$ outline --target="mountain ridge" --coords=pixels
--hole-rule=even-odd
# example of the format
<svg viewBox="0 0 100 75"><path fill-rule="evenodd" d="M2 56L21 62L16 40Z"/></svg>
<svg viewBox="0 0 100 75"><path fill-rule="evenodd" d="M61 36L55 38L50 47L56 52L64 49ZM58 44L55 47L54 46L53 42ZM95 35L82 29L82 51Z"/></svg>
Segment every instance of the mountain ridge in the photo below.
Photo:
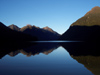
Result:
<svg viewBox="0 0 100 75"><path fill-rule="evenodd" d="M97 7L91 8L93 9L88 12L82 17L75 22L71 24L71 25L68 30L64 33L63 34L60 38L59 40L66 40L81 41L86 41L91 42L89 41L96 42L100 41L99 37L100 39L100 34L99 36L100 32L100 19L99 21L100 17L100 7L95 6Z"/></svg>
<svg viewBox="0 0 100 75"><path fill-rule="evenodd" d="M19 31L21 29L16 25L12 24L12 25L7 26L13 30Z"/></svg>
<svg viewBox="0 0 100 75"><path fill-rule="evenodd" d="M100 27L100 19L99 21L100 15L100 7L97 6L93 8L82 17L80 18L75 22L70 25L72 26L76 26L74 25L83 26L88 26L99 25Z"/></svg>
<svg viewBox="0 0 100 75"><path fill-rule="evenodd" d="M13 30L8 27L1 22L0 23L0 36L1 34L0 39L2 41L28 41L33 40L34 41L35 40L36 42L37 38L35 37L24 33L14 30Z"/></svg>
<svg viewBox="0 0 100 75"><path fill-rule="evenodd" d="M30 25L30 24L27 25L21 28L20 29L19 31L29 35L28 34L37 37L38 39L43 41L43 40L57 40L60 37L60 34L53 30L49 27L47 26L42 28L38 27L34 25ZM8 26L10 28L11 26ZM15 26L16 27L16 25ZM14 27L13 27L14 28ZM12 29L12 28L11 28ZM16 29L17 30L17 29Z"/></svg>

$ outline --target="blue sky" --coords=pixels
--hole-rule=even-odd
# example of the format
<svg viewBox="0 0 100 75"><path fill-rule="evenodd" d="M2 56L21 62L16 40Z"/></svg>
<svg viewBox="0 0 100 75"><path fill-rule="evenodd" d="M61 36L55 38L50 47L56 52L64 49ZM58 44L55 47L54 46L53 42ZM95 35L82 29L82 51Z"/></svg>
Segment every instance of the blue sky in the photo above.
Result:
<svg viewBox="0 0 100 75"><path fill-rule="evenodd" d="M75 23L75 21L83 16L90 10L94 7L96 6L100 6L100 0L0 0L0 21L6 25L7 26L13 24L17 25L18 27L22 27L28 24L35 25L42 28L43 27L47 26L51 28L61 34L65 32L74 21Z"/></svg>

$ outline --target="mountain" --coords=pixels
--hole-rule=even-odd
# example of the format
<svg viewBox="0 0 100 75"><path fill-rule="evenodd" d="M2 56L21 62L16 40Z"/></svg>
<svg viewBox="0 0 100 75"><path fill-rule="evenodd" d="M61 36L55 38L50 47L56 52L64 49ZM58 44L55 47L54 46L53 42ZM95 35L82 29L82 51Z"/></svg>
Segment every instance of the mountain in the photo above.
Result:
<svg viewBox="0 0 100 75"><path fill-rule="evenodd" d="M20 30L18 30L19 28L14 25L13 26L12 28L9 26L11 29L19 31L24 33L27 34L34 36L38 38L38 40L43 40L41 41L46 40L57 40L60 36L60 34L59 34L50 28L46 26L47 27L41 28L37 27L33 25L34 26L27 24L29 25L23 26L25 27L20 28Z"/></svg>
<svg viewBox="0 0 100 75"><path fill-rule="evenodd" d="M99 37L100 39L100 34L99 36L100 32L100 20L99 22L100 16L100 7L96 6L97 7L92 8L92 10L91 10L85 14L82 18L78 19L77 21L72 24L71 25L69 29L60 37L60 40L67 40L82 41L100 41Z"/></svg>
<svg viewBox="0 0 100 75"><path fill-rule="evenodd" d="M29 25L22 27L20 30L21 32L32 35L32 36L36 36L39 40L56 40L61 36L56 32L52 30L52 29L48 27L41 28L34 26Z"/></svg>
<svg viewBox="0 0 100 75"><path fill-rule="evenodd" d="M56 32L52 30L52 29L47 26L43 28L42 29L55 33L56 33Z"/></svg>
<svg viewBox="0 0 100 75"><path fill-rule="evenodd" d="M88 12L81 18L79 19L70 26L74 26L77 25L82 26L88 26L99 25L100 27L100 19L99 21L100 17L100 7L97 6L93 8Z"/></svg>
<svg viewBox="0 0 100 75"><path fill-rule="evenodd" d="M13 24L11 25L7 26L13 30L20 31L20 28L17 26Z"/></svg>
<svg viewBox="0 0 100 75"><path fill-rule="evenodd" d="M7 27L2 23L0 21L0 36L1 34L0 39L2 41L28 41L33 40L31 41L37 40L37 38L27 34L13 30Z"/></svg>

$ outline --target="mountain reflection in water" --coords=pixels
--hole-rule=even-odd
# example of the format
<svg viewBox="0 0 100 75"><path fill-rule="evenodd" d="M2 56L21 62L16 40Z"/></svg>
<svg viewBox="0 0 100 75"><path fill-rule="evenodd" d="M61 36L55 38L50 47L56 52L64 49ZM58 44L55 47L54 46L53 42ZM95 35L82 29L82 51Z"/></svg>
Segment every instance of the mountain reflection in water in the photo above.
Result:
<svg viewBox="0 0 100 75"><path fill-rule="evenodd" d="M33 55L33 56L38 54L41 53L48 55L50 53L54 50L58 48L59 46L59 44L57 43L36 43L36 44L29 47L25 48L15 51L10 52L8 55L13 56L17 55L17 54L21 53L27 56L28 57L32 55Z"/></svg>
<svg viewBox="0 0 100 75"><path fill-rule="evenodd" d="M42 53L47 55L53 51L54 50L58 48L59 46L59 44L57 43L48 43L46 42L42 43L38 43L34 42L36 43L26 42L15 42L17 43L11 42L13 43L9 42L11 43L8 42L6 47L5 43L2 44L0 48L0 58L1 58L7 54L10 56L15 56L20 53L25 54L23 55L29 56L33 55L33 56L37 54Z"/></svg>
<svg viewBox="0 0 100 75"><path fill-rule="evenodd" d="M2 45L0 47L0 57L2 62L3 57L5 57L7 55L11 56L9 57L14 57L19 54L21 53L22 54L28 57L33 56L34 58L34 56L39 54L42 53L47 55L55 50L56 50L60 47L62 47L66 50L66 54L68 52L70 54L71 58L75 59L72 61L76 60L79 63L83 64L86 68L94 74L96 75L100 75L100 55L99 51L100 49L99 44L95 43L80 42L48 42L50 43L46 42L34 42L36 43L28 42L22 42L18 43L20 42L15 43L5 42L7 43L2 43ZM64 73L60 73L64 75L68 74L66 69L60 69L65 72ZM81 74L82 73L77 73L75 74L74 71L72 71L74 74L71 75ZM64 59L62 58L59 56L60 57L56 57L56 59ZM65 68L64 65L65 64L60 64L63 65L59 67L63 68L61 67ZM60 62L64 63L63 61L59 61L59 62L56 62L57 65L57 63L59 64ZM72 63L69 59L69 63L75 64L73 61ZM78 66L77 64L76 67L78 71L79 70L80 72L80 69L77 68ZM84 73L86 72L86 74L88 74L86 70ZM71 64L69 67L72 67ZM57 70L54 72L57 73ZM64 51L62 49L62 51L60 53ZM63 57L66 58L67 60L67 57ZM54 62L52 61L51 61L52 63ZM54 67L57 69L56 67L58 66ZM62 54L63 55L65 52ZM91 74L90 72L89 75ZM67 61L66 63L68 63ZM65 66L67 67L69 66Z"/></svg>
<svg viewBox="0 0 100 75"><path fill-rule="evenodd" d="M77 42L79 43L75 42L73 43L62 43L62 45L69 53L72 58L76 60L80 63L82 64L95 75L100 75L100 48L99 43L89 42Z"/></svg>

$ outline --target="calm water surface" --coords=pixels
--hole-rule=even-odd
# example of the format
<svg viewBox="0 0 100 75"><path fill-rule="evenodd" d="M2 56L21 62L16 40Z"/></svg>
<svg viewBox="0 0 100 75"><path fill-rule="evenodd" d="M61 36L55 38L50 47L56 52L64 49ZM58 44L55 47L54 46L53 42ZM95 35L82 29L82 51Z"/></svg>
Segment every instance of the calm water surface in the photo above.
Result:
<svg viewBox="0 0 100 75"><path fill-rule="evenodd" d="M15 48L11 48L11 50L11 51L6 52L4 51L3 53L3 48L1 48L1 53L0 51L1 56L0 63L0 75L93 75L94 70L92 72L91 67L91 65L94 65L93 63L91 64L92 59L94 59L98 58L98 59L93 61L93 62L99 60L99 57L89 56L91 55L85 56L81 55L77 56L70 54L69 51L66 50L66 48L68 46L68 50L69 48L69 47L66 43L63 43L67 45L65 48L65 46L57 43L37 43L39 44L32 45L28 47L24 48L20 48L13 50ZM86 60L88 59L91 59L91 61ZM92 67L92 69L95 69L93 66ZM9 48L5 48L9 50L10 50ZM73 47L72 45L71 49Z"/></svg>

